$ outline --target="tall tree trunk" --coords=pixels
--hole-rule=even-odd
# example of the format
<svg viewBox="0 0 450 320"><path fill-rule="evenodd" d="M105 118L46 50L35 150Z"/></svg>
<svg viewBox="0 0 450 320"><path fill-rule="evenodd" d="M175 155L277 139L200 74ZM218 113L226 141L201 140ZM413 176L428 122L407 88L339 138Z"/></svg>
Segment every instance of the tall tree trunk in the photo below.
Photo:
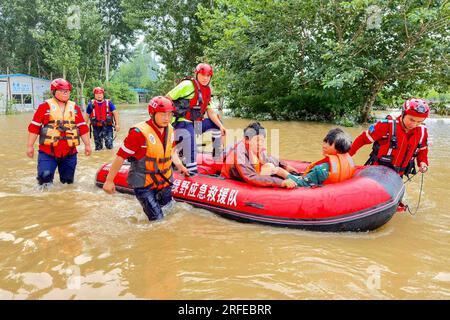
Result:
<svg viewBox="0 0 450 320"><path fill-rule="evenodd" d="M85 109L85 104L84 89L84 85L86 78L86 74L83 79L78 68L77 69L78 82L80 86L79 89L79 94L80 108L81 106L83 113Z"/></svg>
<svg viewBox="0 0 450 320"><path fill-rule="evenodd" d="M372 107L378 94L381 90L385 84L385 80L379 80L372 88L370 95L366 98L361 115L361 116L363 123L367 123L369 118L370 113L372 109Z"/></svg>
<svg viewBox="0 0 450 320"><path fill-rule="evenodd" d="M111 34L105 44L104 52L105 58L105 77L106 83L109 82L110 61L111 57L111 47L112 37Z"/></svg>
<svg viewBox="0 0 450 320"><path fill-rule="evenodd" d="M104 62L105 62L103 58L101 65L100 71L100 75L99 78L101 82L103 78Z"/></svg>

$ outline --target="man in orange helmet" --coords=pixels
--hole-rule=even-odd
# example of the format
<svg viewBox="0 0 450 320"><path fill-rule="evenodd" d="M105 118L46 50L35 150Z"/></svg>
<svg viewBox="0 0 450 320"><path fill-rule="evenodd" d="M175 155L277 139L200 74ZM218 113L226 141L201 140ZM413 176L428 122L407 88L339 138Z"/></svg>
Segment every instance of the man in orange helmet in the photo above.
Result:
<svg viewBox="0 0 450 320"><path fill-rule="evenodd" d="M356 138L349 153L353 155L364 145L373 143L373 151L365 165L383 165L391 168L397 172L400 176L412 174L416 174L415 158L419 167L419 171L423 173L427 171L428 167L428 143L427 145L428 134L427 129L423 123L428 116L430 109L426 101L420 99L412 98L404 103L402 110L402 114L396 118L389 116L384 120L378 122L362 133Z"/></svg>
<svg viewBox="0 0 450 320"><path fill-rule="evenodd" d="M175 108L172 101L166 97L158 96L151 99L147 109L152 119L137 124L132 127L122 146L117 152L117 156L113 162L103 187L106 192L111 194L115 192L115 188L114 179L126 158L131 162L131 166L128 176L128 183L134 190L135 195L141 204L145 213L149 220L155 220L162 219L164 215L162 209L165 206L172 200L171 191L172 169L172 162L182 174L188 176L189 172L182 164L174 148L174 138L173 129L170 123Z"/></svg>
<svg viewBox="0 0 450 320"><path fill-rule="evenodd" d="M194 174L198 172L196 158L197 153L196 134L201 134L208 131L212 132L213 152L213 156L215 160L222 160L223 156L222 137L225 136L226 130L224 126L210 104L211 100L211 91L210 84L213 73L212 67L208 64L204 63L199 63L195 69L195 78L189 77L184 78L180 83L166 95L174 101L176 109L174 113L173 125L175 130L175 139L178 145L177 147L182 153L189 171ZM204 118L206 113L209 118Z"/></svg>
<svg viewBox="0 0 450 320"><path fill-rule="evenodd" d="M56 79L51 82L50 89L54 97L47 100L38 107L28 128L28 133L27 156L33 159L34 153L34 143L39 136L38 174L37 178L39 185L45 187L49 186L53 183L54 175L57 167L58 169L61 183L73 184L77 158L77 148L81 139L85 145L85 153L88 157L91 153L91 147L88 135L89 130L84 120L81 110L74 102L69 100L72 87L69 81L62 79Z"/></svg>
<svg viewBox="0 0 450 320"><path fill-rule="evenodd" d="M86 111L88 115L88 121L92 125L95 145L95 150L101 150L103 147L103 141L105 142L105 146L108 150L113 148L113 126L116 132L120 132L119 114L114 104L108 99L104 99L105 90L100 87L95 87L93 91L95 99L89 102Z"/></svg>

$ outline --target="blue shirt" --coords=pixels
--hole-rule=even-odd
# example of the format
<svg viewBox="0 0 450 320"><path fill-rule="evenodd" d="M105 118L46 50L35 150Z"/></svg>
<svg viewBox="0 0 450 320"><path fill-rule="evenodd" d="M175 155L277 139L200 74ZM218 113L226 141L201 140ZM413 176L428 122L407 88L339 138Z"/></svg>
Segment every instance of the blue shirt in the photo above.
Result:
<svg viewBox="0 0 450 320"><path fill-rule="evenodd" d="M92 100L91 101L90 100L86 109L86 113L90 115L92 113L93 109L93 105ZM110 101L109 102L109 107L111 112L115 111L116 109L115 105ZM103 103L106 103L106 100L102 100L104 101L98 103L100 107L101 105L102 107Z"/></svg>

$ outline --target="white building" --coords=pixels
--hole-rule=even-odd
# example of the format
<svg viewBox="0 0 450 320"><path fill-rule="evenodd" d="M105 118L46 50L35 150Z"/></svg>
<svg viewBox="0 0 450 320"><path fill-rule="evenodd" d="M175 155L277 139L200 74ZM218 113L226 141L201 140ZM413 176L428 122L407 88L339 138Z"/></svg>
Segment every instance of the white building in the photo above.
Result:
<svg viewBox="0 0 450 320"><path fill-rule="evenodd" d="M12 107L13 109L19 111L33 111L49 96L50 90L50 80L35 77L23 74L11 74L7 75L0 75L0 113L5 113L6 109L11 103L13 100Z"/></svg>

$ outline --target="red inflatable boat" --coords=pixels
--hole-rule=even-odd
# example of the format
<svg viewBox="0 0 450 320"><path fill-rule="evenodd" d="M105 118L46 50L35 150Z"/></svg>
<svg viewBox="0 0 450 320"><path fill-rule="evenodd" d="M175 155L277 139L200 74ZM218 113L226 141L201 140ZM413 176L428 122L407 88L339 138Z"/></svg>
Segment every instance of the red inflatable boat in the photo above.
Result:
<svg viewBox="0 0 450 320"><path fill-rule="evenodd" d="M404 194L405 188L401 178L392 170L383 166L359 167L352 178L343 182L315 188L300 188L292 189L255 187L239 181L225 179L219 175L221 167L221 163L215 163L208 154L200 154L198 158L199 168L199 174L191 177L185 177L175 172L172 190L173 197L178 201L182 201L217 213L225 217L245 222L252 222L317 231L342 232L351 231L367 231L376 229L388 222L394 214ZM124 164L115 179L116 189L121 192L133 193L133 189L127 183L129 164ZM96 185L102 187L108 173L110 165L106 164L98 172L96 178ZM285 161L300 171L304 170L309 163L296 161Z"/></svg>

